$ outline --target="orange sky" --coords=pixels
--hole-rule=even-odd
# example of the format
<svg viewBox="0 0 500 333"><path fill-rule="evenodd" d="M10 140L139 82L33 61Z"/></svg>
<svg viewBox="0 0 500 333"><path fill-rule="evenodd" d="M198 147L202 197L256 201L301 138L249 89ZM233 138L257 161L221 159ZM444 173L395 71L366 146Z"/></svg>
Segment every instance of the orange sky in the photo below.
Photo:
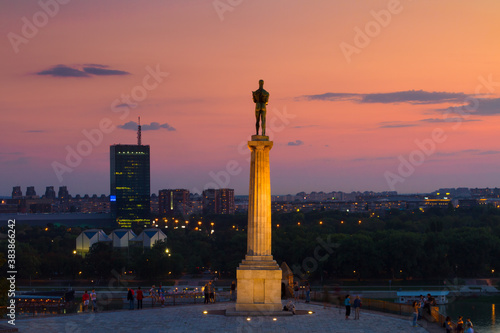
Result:
<svg viewBox="0 0 500 333"><path fill-rule="evenodd" d="M494 0L474 1L431 0L379 1L196 1L105 1L97 2L44 0L45 11L37 1L0 1L2 96L0 106L4 120L0 125L2 135L0 195L9 195L13 185L34 186L41 195L46 186L67 186L71 194L109 194L109 144L135 143L135 131L117 127L141 117L143 124L168 124L158 129L143 131L143 143L151 145L152 192L167 188L184 188L197 192L214 182L214 174L225 180L218 185L235 188L237 194L248 194L248 149L244 146L255 130L251 91L257 89L259 79L265 79L265 88L271 95L268 110L269 129L274 145L271 155L272 194L318 191L374 191L425 192L442 187L500 187L497 166L500 162L500 150L496 146L500 109L500 45L498 41L500 2ZM81 132L96 129L105 117L117 128L104 136L79 165L57 177L53 163L64 165L68 146L73 149L86 138ZM120 117L124 108L112 110L111 103L143 88L148 69L158 68L168 75L124 117ZM446 137L408 176L397 171L402 161L419 154L415 141L430 139L435 128L442 128ZM466 115L444 115L443 109L478 102ZM226 180L222 175L229 161L236 161L242 171ZM39 25L35 34L26 27L26 23ZM355 51L347 57L344 52L346 45ZM88 67L102 75L89 74L84 67ZM368 33L364 41L359 32Z"/></svg>

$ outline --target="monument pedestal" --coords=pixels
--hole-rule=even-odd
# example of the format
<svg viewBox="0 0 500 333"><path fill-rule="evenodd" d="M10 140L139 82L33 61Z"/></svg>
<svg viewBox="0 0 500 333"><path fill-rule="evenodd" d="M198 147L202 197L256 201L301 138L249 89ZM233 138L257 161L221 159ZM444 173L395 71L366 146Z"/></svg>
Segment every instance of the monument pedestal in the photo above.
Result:
<svg viewBox="0 0 500 333"><path fill-rule="evenodd" d="M268 312L278 312L282 311L281 294L281 288L282 272L279 266L271 256L251 256L247 255L238 268L236 273L238 282L237 295L237 302L234 309L239 312L254 312L262 315Z"/></svg>
<svg viewBox="0 0 500 333"><path fill-rule="evenodd" d="M251 151L250 185L249 194L247 255L237 269L237 299L235 307L236 313L259 315L270 315L282 312L281 289L282 271L271 255L271 201L270 178L269 152L273 145L267 136L254 135L247 145Z"/></svg>

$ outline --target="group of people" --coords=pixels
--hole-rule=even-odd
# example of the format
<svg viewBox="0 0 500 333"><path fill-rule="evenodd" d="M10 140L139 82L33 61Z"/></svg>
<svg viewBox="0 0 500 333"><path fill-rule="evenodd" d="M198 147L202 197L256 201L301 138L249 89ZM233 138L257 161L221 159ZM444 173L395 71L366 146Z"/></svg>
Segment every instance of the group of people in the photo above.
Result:
<svg viewBox="0 0 500 333"><path fill-rule="evenodd" d="M453 328L453 324L450 317L448 316L447 316L443 325L444 325L445 329L446 329L446 333L453 333L451 332L460 333L474 333L473 325L470 319L467 319L465 323L464 324L463 316L459 316L454 330Z"/></svg>
<svg viewBox="0 0 500 333"><path fill-rule="evenodd" d="M204 304L208 304L215 303L215 286L213 281L211 279L204 287Z"/></svg>
<svg viewBox="0 0 500 333"><path fill-rule="evenodd" d="M305 292L305 303L309 303L310 301L310 296L311 288L309 282L306 282L303 288L304 288ZM294 298L296 302L299 300L300 287L298 282L297 281L294 283L293 290Z"/></svg>
<svg viewBox="0 0 500 333"><path fill-rule="evenodd" d="M89 294L87 290L86 289L82 297L83 309L82 307L83 312L87 312L89 308L90 302L91 300L92 304L92 310L93 312L97 312L97 296L95 290L91 290L93 291Z"/></svg>
<svg viewBox="0 0 500 333"><path fill-rule="evenodd" d="M127 299L129 302L129 309L133 311L135 300L137 300L137 309L143 309L143 299L146 297L143 292L140 285L135 292L132 288L128 288ZM159 288L157 288L153 284L149 291L149 297L151 298L153 308L158 302L164 308L166 290L165 292L160 284Z"/></svg>
<svg viewBox="0 0 500 333"><path fill-rule="evenodd" d="M355 316L354 320L359 320L360 311L362 304L361 299L358 294L354 300L352 304L352 308L354 309ZM350 296L348 293L345 297L344 304L346 311L345 315L345 319L348 320L351 313L351 301Z"/></svg>
<svg viewBox="0 0 500 333"><path fill-rule="evenodd" d="M430 294L427 294L426 298L422 295L421 294L419 300L417 300L413 301L412 305L413 309L413 325L414 327L418 326L417 324L417 320L422 318L423 313L424 309L430 316L431 312L431 307L433 307L437 305L435 298Z"/></svg>
<svg viewBox="0 0 500 333"><path fill-rule="evenodd" d="M131 288L128 288L127 297L128 302L129 300L129 309L132 310L134 309L134 300L137 299L137 309L142 309L142 301L144 297L143 291L142 291L140 285L137 290L137 291L133 292L135 291Z"/></svg>

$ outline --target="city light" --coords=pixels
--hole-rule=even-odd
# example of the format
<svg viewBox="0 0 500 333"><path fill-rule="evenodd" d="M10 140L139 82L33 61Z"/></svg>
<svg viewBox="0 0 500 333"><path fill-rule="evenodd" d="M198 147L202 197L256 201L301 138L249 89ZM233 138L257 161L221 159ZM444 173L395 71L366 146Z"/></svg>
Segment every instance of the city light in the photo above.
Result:
<svg viewBox="0 0 500 333"><path fill-rule="evenodd" d="M78 252L75 250L74 249L73 254L76 254Z"/></svg>

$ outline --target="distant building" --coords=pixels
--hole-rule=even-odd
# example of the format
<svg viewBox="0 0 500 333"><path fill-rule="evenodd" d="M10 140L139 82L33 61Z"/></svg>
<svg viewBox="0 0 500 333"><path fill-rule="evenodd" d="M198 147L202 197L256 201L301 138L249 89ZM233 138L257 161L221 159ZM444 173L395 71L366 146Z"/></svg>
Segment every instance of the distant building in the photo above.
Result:
<svg viewBox="0 0 500 333"><path fill-rule="evenodd" d="M83 256L88 253L91 247L98 242L110 242L112 241L105 233L102 229L89 229L82 232L76 239L76 249L77 253Z"/></svg>
<svg viewBox="0 0 500 333"><path fill-rule="evenodd" d="M56 198L56 194L54 188L54 186L47 186L46 189L45 194L45 198L48 199L54 199Z"/></svg>
<svg viewBox="0 0 500 333"><path fill-rule="evenodd" d="M12 199L18 199L22 198L22 191L20 186L14 186L12 192Z"/></svg>
<svg viewBox="0 0 500 333"><path fill-rule="evenodd" d="M167 237L160 228L150 228L142 231L142 233L134 238L135 239L130 239L131 242L140 242L144 248L152 248L155 243L159 241L166 241Z"/></svg>
<svg viewBox="0 0 500 333"><path fill-rule="evenodd" d="M28 186L27 189L26 194L26 198L33 198L37 197L36 192L34 186Z"/></svg>
<svg viewBox="0 0 500 333"><path fill-rule="evenodd" d="M61 202L65 202L69 200L69 194L68 190L66 186L60 186L58 192L58 198Z"/></svg>
<svg viewBox="0 0 500 333"><path fill-rule="evenodd" d="M158 215L159 213L159 199L156 193L152 193L150 199L150 210L152 214Z"/></svg>
<svg viewBox="0 0 500 333"><path fill-rule="evenodd" d="M451 202L451 200L449 199L426 199L424 200L426 208L427 207L430 207L447 208Z"/></svg>
<svg viewBox="0 0 500 333"><path fill-rule="evenodd" d="M121 248L128 247L129 245L130 240L131 240L137 237L137 235L130 229L116 229L110 234L109 238L111 238L112 242L114 248Z"/></svg>
<svg viewBox="0 0 500 333"><path fill-rule="evenodd" d="M160 217L171 217L177 215L186 216L189 211L190 196L189 190L183 189L165 189L159 191L158 206L159 204L159 213Z"/></svg>
<svg viewBox="0 0 500 333"><path fill-rule="evenodd" d="M220 214L234 214L235 212L234 190L235 189L229 189L225 188L223 189L219 189L218 201L217 206L217 213Z"/></svg>
<svg viewBox="0 0 500 333"><path fill-rule="evenodd" d="M112 210L116 215L116 221L122 227L130 227L134 224L145 225L150 225L150 145L111 145L110 150L110 200L112 204Z"/></svg>
<svg viewBox="0 0 500 333"><path fill-rule="evenodd" d="M207 189L202 192L203 201L203 213L204 215L211 214L216 214L217 208L217 190L213 189Z"/></svg>
<svg viewBox="0 0 500 333"><path fill-rule="evenodd" d="M203 214L235 214L234 189L229 189L208 189L203 192Z"/></svg>

